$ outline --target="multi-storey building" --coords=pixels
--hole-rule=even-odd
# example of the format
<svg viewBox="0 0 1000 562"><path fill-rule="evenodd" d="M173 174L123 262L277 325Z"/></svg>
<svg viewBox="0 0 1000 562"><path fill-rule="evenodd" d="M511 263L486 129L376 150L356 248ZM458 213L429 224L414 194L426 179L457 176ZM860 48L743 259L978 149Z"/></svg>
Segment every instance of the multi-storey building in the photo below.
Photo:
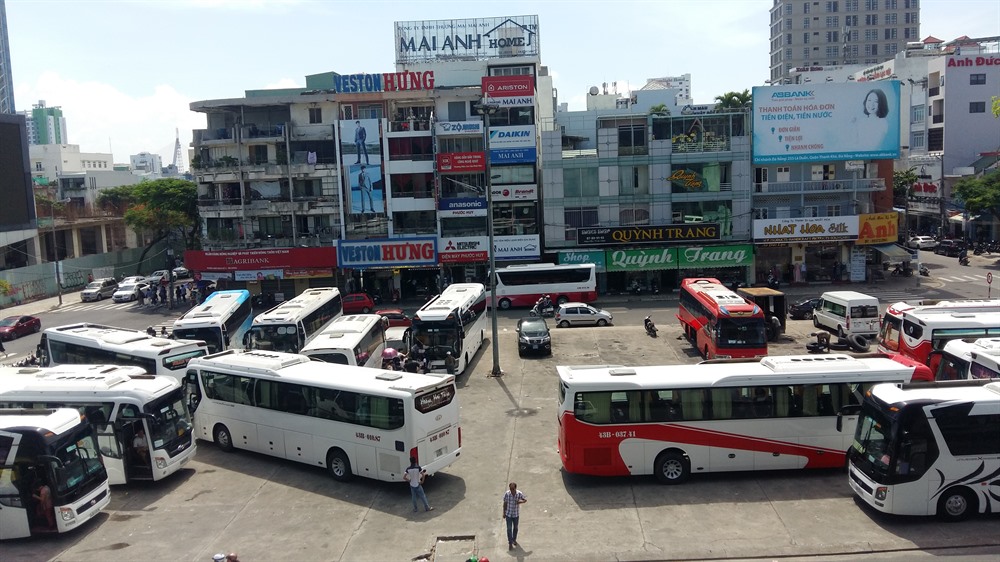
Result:
<svg viewBox="0 0 1000 562"><path fill-rule="evenodd" d="M130 168L133 173L150 177L159 177L162 173L162 160L160 155L146 152L142 152L130 156Z"/></svg>
<svg viewBox="0 0 1000 562"><path fill-rule="evenodd" d="M11 114L15 113L14 95L13 89L11 65L10 53L5 4L5 0L0 0L0 114Z"/></svg>
<svg viewBox="0 0 1000 562"><path fill-rule="evenodd" d="M41 100L33 106L32 110L23 112L27 120L29 145L67 144L68 140L65 117L60 107L47 107L44 100Z"/></svg>
<svg viewBox="0 0 1000 562"><path fill-rule="evenodd" d="M788 79L794 68L805 67L868 64L873 64L890 59L905 48L907 42L918 41L920 14L919 0L773 0L770 16L770 84L781 84Z"/></svg>
<svg viewBox="0 0 1000 562"><path fill-rule="evenodd" d="M487 199L492 199L496 260L537 260L540 254L537 136L538 122L551 122L552 104L535 102L552 98L551 80L539 62L537 16L396 23L396 72L343 75L331 72L306 77L306 88L247 92L244 98L194 102L191 109L206 114L207 129L194 131L192 164L199 190L205 252L187 252L187 266L237 284L247 280L251 289L292 295L311 285L337 284L348 290L371 289L386 295L399 288L404 296L435 290L442 281L485 278L487 257ZM477 110L485 96L491 114L489 131ZM258 272L268 280L256 286Z"/></svg>
<svg viewBox="0 0 1000 562"><path fill-rule="evenodd" d="M543 133L545 252L561 263L597 263L599 292L676 288L680 277L711 276L730 281L746 281L751 277L754 251L750 244L751 182L748 112L740 110L716 112L714 106L686 106L680 109L674 103L677 90L643 89L633 92L634 103L610 103L594 91L588 101L588 111L558 112L555 131ZM650 109L663 104L669 113L650 113Z"/></svg>

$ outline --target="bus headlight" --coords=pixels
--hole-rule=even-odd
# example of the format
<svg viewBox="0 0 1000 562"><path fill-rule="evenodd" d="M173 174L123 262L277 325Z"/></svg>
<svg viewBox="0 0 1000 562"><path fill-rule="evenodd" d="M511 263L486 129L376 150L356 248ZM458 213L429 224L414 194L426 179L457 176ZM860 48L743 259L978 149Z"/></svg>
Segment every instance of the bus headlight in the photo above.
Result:
<svg viewBox="0 0 1000 562"><path fill-rule="evenodd" d="M163 469L167 468L167 460L161 457L156 457L155 459L157 468L159 469Z"/></svg>
<svg viewBox="0 0 1000 562"><path fill-rule="evenodd" d="M887 487L877 487L874 495L875 499L881 501L885 500L887 496Z"/></svg>
<svg viewBox="0 0 1000 562"><path fill-rule="evenodd" d="M68 522L75 520L75 514L72 508L66 507L60 507L59 509L60 515L63 521Z"/></svg>

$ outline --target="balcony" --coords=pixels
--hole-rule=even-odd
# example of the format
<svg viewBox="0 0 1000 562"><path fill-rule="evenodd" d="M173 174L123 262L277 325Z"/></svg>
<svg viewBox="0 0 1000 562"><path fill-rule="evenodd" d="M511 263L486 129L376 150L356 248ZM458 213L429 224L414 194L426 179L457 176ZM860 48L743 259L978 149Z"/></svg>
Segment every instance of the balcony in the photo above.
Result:
<svg viewBox="0 0 1000 562"><path fill-rule="evenodd" d="M943 123L944 118L944 114L939 114L937 115L933 115L932 118L932 123L935 124L939 124Z"/></svg>
<svg viewBox="0 0 1000 562"><path fill-rule="evenodd" d="M932 87L928 89L928 97L932 97L940 95L940 87Z"/></svg>
<svg viewBox="0 0 1000 562"><path fill-rule="evenodd" d="M618 151L618 156L627 156L648 155L648 146L619 146Z"/></svg>
<svg viewBox="0 0 1000 562"><path fill-rule="evenodd" d="M232 135L233 132L231 128L219 128L215 129L193 130L193 143L195 146L204 145L215 145L228 144L233 142Z"/></svg>
<svg viewBox="0 0 1000 562"><path fill-rule="evenodd" d="M851 191L868 192L884 191L886 189L885 180L881 179L845 179L841 180L805 181L755 183L755 195L776 194L797 194L827 192L847 192Z"/></svg>
<svg viewBox="0 0 1000 562"><path fill-rule="evenodd" d="M263 126L259 127L253 123L242 127L242 135L244 140L248 139L261 140L271 140L278 141L284 139L284 124L280 124L272 126Z"/></svg>
<svg viewBox="0 0 1000 562"><path fill-rule="evenodd" d="M722 152L731 150L730 145L730 137L726 136L718 136L710 132L705 132L703 136L699 136L695 134L683 134L671 137L672 149L674 153Z"/></svg>
<svg viewBox="0 0 1000 562"><path fill-rule="evenodd" d="M390 132L402 132L425 131L430 131L431 127L430 120L410 119L390 121Z"/></svg>

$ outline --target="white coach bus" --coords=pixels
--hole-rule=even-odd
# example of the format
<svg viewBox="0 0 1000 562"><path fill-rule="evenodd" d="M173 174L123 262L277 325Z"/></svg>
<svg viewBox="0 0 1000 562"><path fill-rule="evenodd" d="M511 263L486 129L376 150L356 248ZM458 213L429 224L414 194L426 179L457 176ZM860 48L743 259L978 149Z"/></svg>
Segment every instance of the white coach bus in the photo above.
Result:
<svg viewBox="0 0 1000 562"><path fill-rule="evenodd" d="M303 355L261 351L238 352L231 350L191 361L188 373L196 437L214 441L222 450L244 449L326 468L335 480L345 481L356 475L386 481L400 481L412 455L432 475L453 463L461 453L458 398L454 377L379 370L312 361Z"/></svg>
<svg viewBox="0 0 1000 562"><path fill-rule="evenodd" d="M137 480L160 480L180 470L196 453L190 418L185 404L184 389L176 377L147 375L141 367L105 365L66 365L50 368L27 368L0 367L0 408L74 408L84 415L94 428L111 484L124 484Z"/></svg>
<svg viewBox="0 0 1000 562"><path fill-rule="evenodd" d="M411 340L415 342L419 341L425 347L430 371L446 372L445 361L449 352L456 358L456 366L453 374L462 374L483 343L487 323L486 316L486 292L484 284L472 283L451 284L444 292L429 301L416 312L413 319Z"/></svg>
<svg viewBox="0 0 1000 562"><path fill-rule="evenodd" d="M126 365L142 367L148 374L171 376L179 380L183 379L184 369L191 358L206 355L209 351L204 341L176 340L148 335L143 331L86 323L81 323L49 328L43 331L37 351L41 366L47 367L71 364L98 365Z"/></svg>
<svg viewBox="0 0 1000 562"><path fill-rule="evenodd" d="M884 384L873 387L866 395L848 456L850 464L848 481L857 496L878 511L903 515L936 515L948 521L962 520L975 513L996 513L1000 508L1000 498L995 490L1000 472L1000 383L980 379L909 385Z"/></svg>
<svg viewBox="0 0 1000 562"><path fill-rule="evenodd" d="M251 327L244 337L244 348L249 349L271 350L292 353L297 353L305 346L331 322L343 314L342 296L338 288L323 287L311 289L260 314L255 318Z"/></svg>
<svg viewBox="0 0 1000 562"><path fill-rule="evenodd" d="M382 353L386 347L384 322L382 316L374 314L358 314L338 317L306 345L300 352L314 360L345 365L378 368L382 367Z"/></svg>

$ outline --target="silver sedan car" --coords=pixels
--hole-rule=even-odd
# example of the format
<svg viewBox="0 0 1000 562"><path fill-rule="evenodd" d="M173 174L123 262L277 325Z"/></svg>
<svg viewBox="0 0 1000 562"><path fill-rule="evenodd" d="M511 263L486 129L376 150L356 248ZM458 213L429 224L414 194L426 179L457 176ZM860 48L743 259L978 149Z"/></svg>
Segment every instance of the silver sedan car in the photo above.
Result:
<svg viewBox="0 0 1000 562"><path fill-rule="evenodd" d="M611 324L613 320L613 315L609 312L584 303L574 302L568 302L561 305L557 311L555 317L555 321L558 326L563 328L573 326L605 326Z"/></svg>

